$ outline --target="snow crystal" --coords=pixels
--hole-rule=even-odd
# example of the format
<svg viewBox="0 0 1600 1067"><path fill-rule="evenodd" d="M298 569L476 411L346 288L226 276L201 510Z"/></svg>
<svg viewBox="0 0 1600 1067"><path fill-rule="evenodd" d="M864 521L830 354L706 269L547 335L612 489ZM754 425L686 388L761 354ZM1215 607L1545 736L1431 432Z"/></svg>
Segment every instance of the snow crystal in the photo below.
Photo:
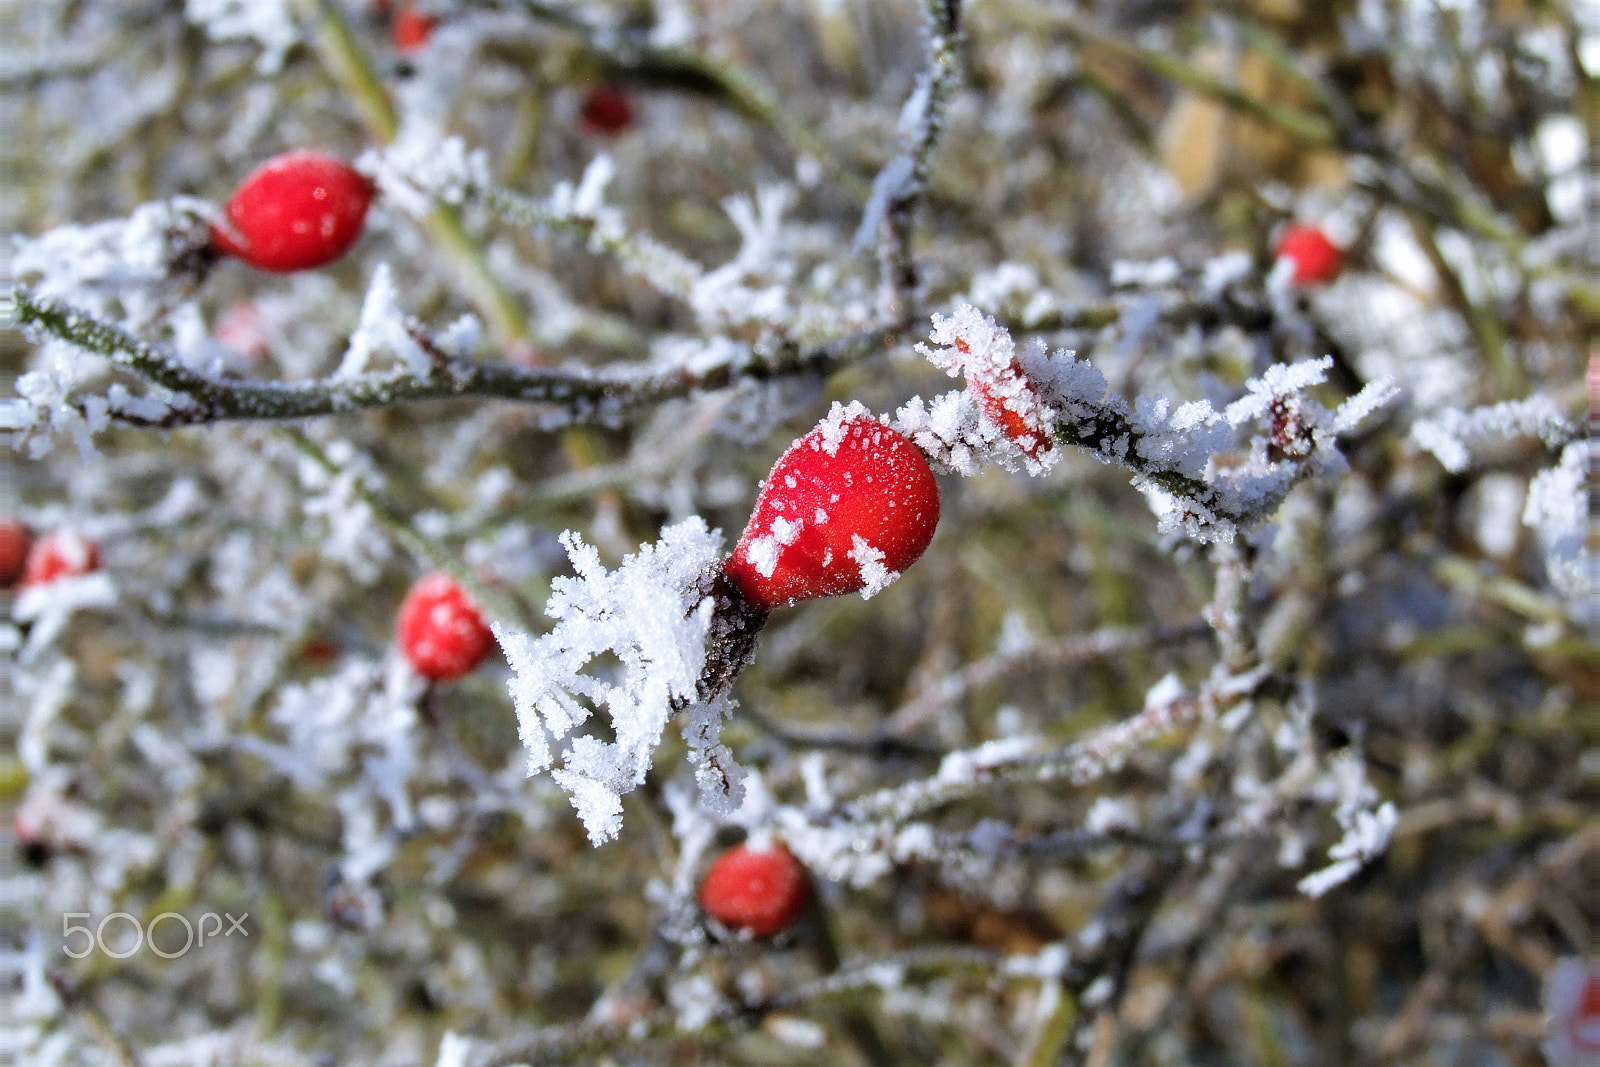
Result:
<svg viewBox="0 0 1600 1067"><path fill-rule="evenodd" d="M81 226L59 226L31 239L16 239L12 263L13 276L32 285L40 296L61 300L97 314L108 315L119 307L125 321L137 329L165 311L165 292L175 281L178 264L210 243L210 223L221 216L215 206L190 196L142 204L129 217Z"/></svg>
<svg viewBox="0 0 1600 1067"><path fill-rule="evenodd" d="M1491 442L1524 435L1538 437L1553 448L1574 435L1575 430L1548 397L1537 395L1526 399L1509 401L1469 411L1445 410L1430 418L1416 421L1411 428L1410 439L1413 444L1433 454L1446 469L1453 473L1463 472L1471 465L1471 450Z"/></svg>
<svg viewBox="0 0 1600 1067"><path fill-rule="evenodd" d="M1043 287L1037 272L1031 266L1009 261L975 275L969 287L968 298L975 307L993 314L1008 314L1025 327L1035 326L1060 310L1060 305L1053 293Z"/></svg>
<svg viewBox="0 0 1600 1067"><path fill-rule="evenodd" d="M81 610L102 609L114 606L118 598L118 592L109 574L103 571L96 571L79 576L63 577L47 583L30 585L23 588L12 609L12 618L19 623L33 623L21 658L26 662L54 642L74 613Z"/></svg>
<svg viewBox="0 0 1600 1067"><path fill-rule="evenodd" d="M1579 605L1584 603L1589 587L1589 568L1586 547L1589 512L1587 485L1589 445L1584 441L1576 441L1566 446L1557 465L1539 473L1529 483L1522 521L1536 531L1544 548L1547 577L1553 587Z"/></svg>
<svg viewBox="0 0 1600 1067"><path fill-rule="evenodd" d="M990 458L999 448L1000 429L980 414L976 401L966 391L953 391L934 398L930 405L917 395L896 411L892 426L922 450L935 470L973 476L981 470L981 460Z"/></svg>
<svg viewBox="0 0 1600 1067"><path fill-rule="evenodd" d="M1035 475L1047 472L1061 457L1055 438L1060 412L1051 404L1050 385L1056 374L1042 345L1036 343L1020 354L1008 330L971 305L962 303L948 316L933 314L930 338L938 348L919 343L915 350L952 376L963 375L983 421L993 423L996 433L986 436L986 450L1010 470L1020 466ZM1034 381L1035 370L1043 380Z"/></svg>
<svg viewBox="0 0 1600 1067"><path fill-rule="evenodd" d="M1328 849L1328 857L1334 862L1300 880L1297 887L1308 896L1318 897L1352 877L1366 863L1386 850L1398 820L1398 814L1392 802L1377 803L1378 795L1366 777L1365 766L1359 755L1346 751L1333 758L1324 774L1314 784L1312 796L1335 802L1334 816L1345 833Z"/></svg>
<svg viewBox="0 0 1600 1067"><path fill-rule="evenodd" d="M412 337L407 327L406 316L399 303L399 296L388 263L380 263L373 272L356 330L350 336L347 350L334 378L349 378L367 372L373 355L385 352L399 359L411 373L419 377L427 377L432 369L429 357Z"/></svg>
<svg viewBox="0 0 1600 1067"><path fill-rule="evenodd" d="M253 40L264 49L256 63L257 72L264 74L274 74L280 69L288 50L298 42L299 36L288 0L186 0L185 16L190 22L202 27L212 41Z"/></svg>
<svg viewBox="0 0 1600 1067"><path fill-rule="evenodd" d="M835 401L832 405L828 414L810 433L818 435L812 448L819 448L829 456L836 456L839 447L847 435L846 423L859 419L873 419L872 412L858 401L852 401L848 406Z"/></svg>
<svg viewBox="0 0 1600 1067"><path fill-rule="evenodd" d="M374 179L386 200L414 218L424 218L433 208L435 200L459 205L471 194L488 188L492 182L487 155L482 149L469 150L460 136L445 136L441 126L432 117L408 114L394 142L381 149L368 150L356 162L356 168Z"/></svg>
<svg viewBox="0 0 1600 1067"><path fill-rule="evenodd" d="M568 737L589 718L592 708L605 708L617 740L605 743L588 736L573 737L552 777L568 793L594 844L616 837L621 825L621 796L643 782L664 726L675 710L695 703L714 604L703 592L704 579L722 555L723 539L696 516L664 529L660 541L625 559L616 571L606 572L595 549L570 530L561 536L577 576L555 578L546 614L558 623L549 634L536 637L496 623L493 628L514 674L510 684L531 776L555 764L551 744ZM708 763L723 754L716 746L721 716L706 713L691 722L691 733ZM604 653L613 653L622 666L613 681L585 672Z"/></svg>
<svg viewBox="0 0 1600 1067"><path fill-rule="evenodd" d="M858 564L863 585L861 592L862 599L866 600L883 591L899 577L899 572L890 571L882 564L886 553L875 548L858 534L852 536L852 549L847 556Z"/></svg>

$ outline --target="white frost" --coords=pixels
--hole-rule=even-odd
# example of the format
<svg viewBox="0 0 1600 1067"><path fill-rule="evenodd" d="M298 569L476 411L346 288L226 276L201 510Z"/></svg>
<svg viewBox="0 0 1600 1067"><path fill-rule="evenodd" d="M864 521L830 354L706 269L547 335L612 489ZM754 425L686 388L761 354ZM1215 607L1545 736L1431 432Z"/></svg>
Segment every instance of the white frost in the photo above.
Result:
<svg viewBox="0 0 1600 1067"><path fill-rule="evenodd" d="M696 515L663 530L661 540L626 558L615 572L605 570L595 549L569 530L561 537L577 576L556 578L545 613L558 622L553 631L537 637L496 624L493 629L515 674L510 684L531 776L556 764L551 745L572 737L551 777L568 793L594 845L616 837L621 825L621 796L643 782L664 727L675 710L695 703L714 602L701 589L704 577L720 558L724 541ZM596 708L607 711L616 740L611 743L573 734ZM692 720L701 753L721 755L716 746L717 722L709 715ZM609 652L620 661L620 670L599 674L594 661Z"/></svg>

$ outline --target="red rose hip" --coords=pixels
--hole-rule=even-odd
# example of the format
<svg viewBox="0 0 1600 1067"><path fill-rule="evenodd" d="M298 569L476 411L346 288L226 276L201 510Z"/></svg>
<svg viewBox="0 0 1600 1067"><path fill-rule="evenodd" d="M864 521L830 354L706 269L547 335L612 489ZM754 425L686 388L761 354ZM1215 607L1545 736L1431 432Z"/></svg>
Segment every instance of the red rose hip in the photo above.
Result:
<svg viewBox="0 0 1600 1067"><path fill-rule="evenodd" d="M391 27L391 40L397 51L404 55L414 54L425 46L430 38L437 24L437 20L419 11L414 7L409 5L400 10L395 17Z"/></svg>
<svg viewBox="0 0 1600 1067"><path fill-rule="evenodd" d="M1343 252L1320 228L1304 224L1292 223L1282 231L1277 244L1276 258L1290 260L1294 265L1292 280L1297 285L1311 285L1329 282L1337 276L1343 264Z"/></svg>
<svg viewBox="0 0 1600 1067"><path fill-rule="evenodd" d="M16 519L0 520L0 587L8 588L15 585L22 576L32 536L27 526Z"/></svg>
<svg viewBox="0 0 1600 1067"><path fill-rule="evenodd" d="M400 608L397 627L402 652L420 675L436 681L452 680L471 672L486 658L494 643L493 635L466 593L448 575L437 573L423 578L411 589Z"/></svg>
<svg viewBox="0 0 1600 1067"><path fill-rule="evenodd" d="M699 898L703 910L724 925L760 936L769 936L787 927L800 913L807 899L808 885L804 870L796 858L780 843L761 850L743 843L725 852L713 863L700 887Z"/></svg>
<svg viewBox="0 0 1600 1067"><path fill-rule="evenodd" d="M226 204L227 227L213 226L212 237L217 248L260 270L279 273L322 267L340 257L359 239L374 192L370 181L339 158L300 150L273 157L249 175Z"/></svg>
<svg viewBox="0 0 1600 1067"><path fill-rule="evenodd" d="M633 107L629 96L620 88L607 85L594 88L586 95L580 110L580 118L585 131L592 134L613 136L623 132L633 123Z"/></svg>
<svg viewBox="0 0 1600 1067"><path fill-rule="evenodd" d="M866 598L880 591L920 557L932 538L940 513L938 486L924 455L909 439L871 417L858 403L847 409L836 404L828 418L792 445L777 462L763 486L750 521L724 568L728 577L752 604L765 611L801 600L861 591Z"/></svg>
<svg viewBox="0 0 1600 1067"><path fill-rule="evenodd" d="M98 569L100 564L99 550L96 544L76 531L62 529L51 532L34 543L27 556L23 578L23 586L41 586L66 578L80 577Z"/></svg>

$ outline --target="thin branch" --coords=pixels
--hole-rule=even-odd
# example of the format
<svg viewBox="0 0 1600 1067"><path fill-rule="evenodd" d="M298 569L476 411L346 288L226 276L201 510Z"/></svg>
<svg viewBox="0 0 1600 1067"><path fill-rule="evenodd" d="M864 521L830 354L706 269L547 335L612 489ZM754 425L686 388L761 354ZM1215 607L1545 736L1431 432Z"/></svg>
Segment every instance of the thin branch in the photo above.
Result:
<svg viewBox="0 0 1600 1067"><path fill-rule="evenodd" d="M880 312L885 320L903 319L911 309L919 282L911 249L914 212L927 187L931 159L944 127L945 114L960 72L959 60L961 0L925 0L925 19L930 51L929 67L919 76L906 110L914 113L914 123L906 134L902 149L878 174L857 241L858 245L876 229L879 237L880 285Z"/></svg>
<svg viewBox="0 0 1600 1067"><path fill-rule="evenodd" d="M23 329L71 342L178 394L167 414L155 419L115 405L106 412L113 420L131 425L171 428L234 420L287 420L339 414L412 402L479 397L548 405L579 422L612 422L636 409L696 392L723 389L743 379L762 381L810 374L825 375L841 365L869 356L894 342L894 330L865 330L807 350L789 343L744 365L725 363L701 370L616 364L600 368L530 368L495 362L456 362L423 376L400 370L290 383L214 378L189 368L165 345L143 341L122 328L62 302L39 296L26 286L13 289L14 322Z"/></svg>
<svg viewBox="0 0 1600 1067"><path fill-rule="evenodd" d="M901 737L917 728L940 710L953 704L970 692L1020 671L1052 668L1094 661L1124 653L1185 641L1207 633L1204 623L1197 622L1184 626L1173 627L1153 626L1129 629L1109 628L1039 643L1019 652L994 654L975 661L930 685L927 689L895 711L884 725L883 733Z"/></svg>

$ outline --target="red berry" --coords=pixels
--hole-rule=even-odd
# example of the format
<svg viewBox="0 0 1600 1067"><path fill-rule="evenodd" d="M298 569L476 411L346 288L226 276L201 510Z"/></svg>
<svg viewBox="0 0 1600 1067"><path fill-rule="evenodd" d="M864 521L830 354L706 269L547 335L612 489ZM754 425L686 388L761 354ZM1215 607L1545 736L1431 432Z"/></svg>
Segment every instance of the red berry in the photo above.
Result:
<svg viewBox="0 0 1600 1067"><path fill-rule="evenodd" d="M360 237L374 188L366 178L336 157L298 150L275 157L251 172L225 206L230 229L213 226L213 240L218 248L261 270L280 273L320 267L341 257Z"/></svg>
<svg viewBox="0 0 1600 1067"><path fill-rule="evenodd" d="M62 529L51 532L35 542L28 553L23 578L23 586L45 585L63 578L79 577L97 570L100 564L99 550L94 542L73 530Z"/></svg>
<svg viewBox="0 0 1600 1067"><path fill-rule="evenodd" d="M599 86L590 91L583 102L580 115L585 132L597 135L614 136L626 130L633 122L633 106L629 97L623 90L614 86Z"/></svg>
<svg viewBox="0 0 1600 1067"><path fill-rule="evenodd" d="M466 593L448 575L437 573L423 578L410 591L401 606L398 618L399 639L403 653L420 675L435 680L451 680L469 673L487 657L494 643L493 635Z"/></svg>
<svg viewBox="0 0 1600 1067"><path fill-rule="evenodd" d="M219 342L245 360L254 361L262 358L270 352L271 345L269 330L265 319L257 307L248 301L240 301L231 305L218 320L213 332Z"/></svg>
<svg viewBox="0 0 1600 1067"><path fill-rule="evenodd" d="M798 916L806 901L808 888L805 872L796 858L780 843L763 850L742 844L725 852L713 863L700 887L699 900L705 912L727 926L748 931L757 936L769 936L788 926Z"/></svg>
<svg viewBox="0 0 1600 1067"><path fill-rule="evenodd" d="M402 54L411 55L424 47L430 38L437 24L437 19L422 13L412 6L406 6L400 10L395 17L391 27L391 37L394 47Z"/></svg>
<svg viewBox="0 0 1600 1067"><path fill-rule="evenodd" d="M932 538L940 513L937 483L922 452L903 435L868 416L857 404L846 410L836 405L831 415L786 451L768 475L743 536L724 565L727 575L753 604L765 611L800 600L862 591L868 596L880 590L920 557Z"/></svg>
<svg viewBox="0 0 1600 1067"><path fill-rule="evenodd" d="M1318 227L1291 222L1279 236L1276 252L1277 259L1290 259L1294 264L1293 282L1298 285L1309 285L1329 282L1335 278L1342 267L1343 253Z"/></svg>
<svg viewBox="0 0 1600 1067"><path fill-rule="evenodd" d="M22 577L31 539L31 533L26 525L14 519L0 520L0 587L12 587Z"/></svg>

